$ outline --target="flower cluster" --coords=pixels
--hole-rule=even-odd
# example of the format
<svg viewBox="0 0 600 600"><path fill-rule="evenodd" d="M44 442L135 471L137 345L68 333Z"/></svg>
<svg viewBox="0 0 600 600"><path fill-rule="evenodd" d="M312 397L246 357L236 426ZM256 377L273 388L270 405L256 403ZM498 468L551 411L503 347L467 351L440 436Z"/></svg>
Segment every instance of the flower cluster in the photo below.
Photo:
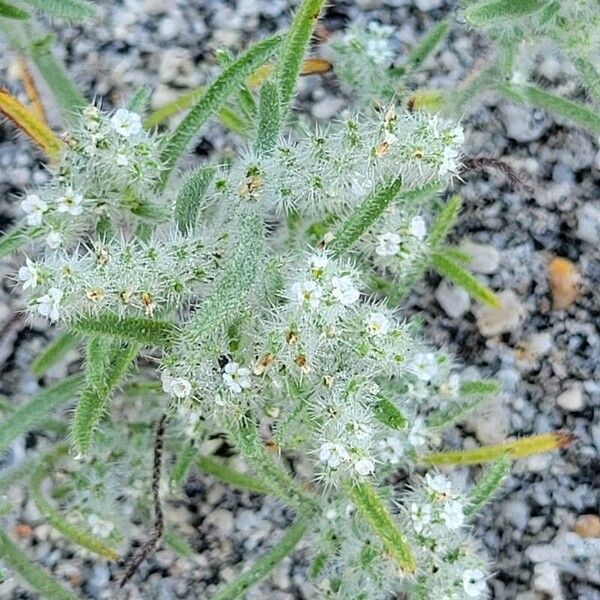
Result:
<svg viewBox="0 0 600 600"><path fill-rule="evenodd" d="M164 218L164 211L159 208L154 189L161 172L160 153L160 138L143 130L140 115L121 108L111 116L103 114L95 106L91 105L83 110L80 126L64 136L64 145L52 180L24 197L21 203L26 225L35 232L35 237L43 237L48 249L69 248L102 219L120 222L125 218L154 220Z"/></svg>
<svg viewBox="0 0 600 600"><path fill-rule="evenodd" d="M220 201L247 202L255 205L267 214L296 212L304 216L323 218L346 214L353 209L383 180L401 177L405 191L436 181L446 185L459 170L460 148L464 139L462 128L439 117L420 113L411 113L391 105L387 110L349 119L329 129L295 139L282 139L270 156L260 157L251 152L246 154L234 165L227 178L215 178L211 195ZM417 221L411 229L417 236L421 235L422 228Z"/></svg>
<svg viewBox="0 0 600 600"><path fill-rule="evenodd" d="M39 262L26 258L26 265L19 269L18 278L29 295L30 312L55 320L73 321L80 317L111 312L120 316L153 316L178 306L196 296L205 282L211 279L226 251L226 243L208 232L202 232L195 238L183 237L178 234L155 236L148 241L115 239L104 242L96 241L80 247L71 254L56 251Z"/></svg>

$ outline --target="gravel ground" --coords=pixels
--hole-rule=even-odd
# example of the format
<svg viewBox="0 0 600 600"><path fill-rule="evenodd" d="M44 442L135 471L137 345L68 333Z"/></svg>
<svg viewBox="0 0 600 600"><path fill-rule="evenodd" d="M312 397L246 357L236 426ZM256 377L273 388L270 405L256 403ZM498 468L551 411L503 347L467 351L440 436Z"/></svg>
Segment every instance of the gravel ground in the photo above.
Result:
<svg viewBox="0 0 600 600"><path fill-rule="evenodd" d="M475 305L462 293L433 276L422 282L406 303L408 312L424 316L426 337L455 354L471 374L499 377L505 389L501 397L447 435L447 444L459 447L500 441L509 436L556 430L572 431L577 440L568 450L520 461L495 502L485 509L475 526L497 571L491 582L492 598L516 600L600 600L600 459L600 360L599 303L600 155L596 139L540 111L514 107L488 95L465 118L468 156L502 157L518 170L532 191L518 191L498 173L470 173L457 188L466 204L453 240L478 255L472 266L502 296L510 310L493 316ZM82 27L55 23L69 69L83 90L93 90L108 106L118 103L142 83L155 89L151 104L158 106L212 75L203 65L216 47L235 48L286 25L291 3L284 0L126 0L100 4L101 23ZM169 550L160 550L119 597L153 599L204 598L274 541L290 518L275 502L228 489L208 477L193 474L180 501L165 506L167 521L176 525L198 553L193 559L182 559ZM13 524L29 554L74 586L84 598L105 599L117 597L114 581L119 572L103 562L77 556L41 519L23 488L9 490L22 507ZM15 267L6 260L0 268L0 392L20 403L39 387L26 369L52 332L31 328L13 314L20 304L6 276ZM356 17L397 24L402 41L408 45L452 6L442 0L360 0L334 3L322 25L334 32ZM28 143L15 137L9 125L0 127L0 230L18 215L14 194L47 176ZM457 28L439 54L427 63L422 82L430 86L449 87L461 78L486 47L465 29ZM316 597L305 578L306 552L301 544L293 559L284 561L268 582L252 591L247 598L291 599ZM299 104L318 119L328 119L347 103L332 76L302 80ZM551 275L565 273L551 260L563 256L579 275L579 294L566 309L558 309L551 296ZM577 93L572 72L550 53L536 69L541 82L564 93ZM205 130L194 152L197 157L228 151L236 142L215 124ZM0 585L0 599L35 598L11 577ZM30 435L15 446L10 461L19 461L30 446L43 442ZM12 84L9 56L0 45L0 74ZM461 469L454 474L459 481L474 474ZM67 367L61 364L51 375L57 378Z"/></svg>

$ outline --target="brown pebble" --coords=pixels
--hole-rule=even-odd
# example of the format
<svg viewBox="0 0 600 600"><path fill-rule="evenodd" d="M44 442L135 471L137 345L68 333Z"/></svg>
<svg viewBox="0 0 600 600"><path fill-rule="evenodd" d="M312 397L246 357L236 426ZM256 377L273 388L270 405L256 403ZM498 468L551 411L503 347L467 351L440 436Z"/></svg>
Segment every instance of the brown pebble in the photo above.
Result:
<svg viewBox="0 0 600 600"><path fill-rule="evenodd" d="M575 533L581 537L586 538L600 538L600 519L599 515L589 514L579 516L574 527Z"/></svg>
<svg viewBox="0 0 600 600"><path fill-rule="evenodd" d="M553 301L553 306L555 310L564 310L573 304L579 295L580 276L577 268L570 260L560 257L555 257L550 263L548 269L548 275Z"/></svg>
<svg viewBox="0 0 600 600"><path fill-rule="evenodd" d="M16 536L20 538L25 538L30 537L32 533L32 529L28 524L19 523L15 525L13 532Z"/></svg>

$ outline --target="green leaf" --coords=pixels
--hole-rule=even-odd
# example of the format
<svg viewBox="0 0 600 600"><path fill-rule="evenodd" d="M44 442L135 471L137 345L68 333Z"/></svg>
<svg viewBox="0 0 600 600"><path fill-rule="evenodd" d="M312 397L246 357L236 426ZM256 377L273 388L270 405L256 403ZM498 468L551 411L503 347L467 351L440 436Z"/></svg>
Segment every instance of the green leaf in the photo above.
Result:
<svg viewBox="0 0 600 600"><path fill-rule="evenodd" d="M488 466L471 492L468 505L465 510L466 517L471 516L480 510L489 501L499 488L509 474L512 463L508 458L502 458L499 461Z"/></svg>
<svg viewBox="0 0 600 600"><path fill-rule="evenodd" d="M483 401L481 397L474 399L463 399L455 401L443 409L437 410L428 415L426 420L427 428L432 429L446 428L454 424L463 421L468 415L479 407Z"/></svg>
<svg viewBox="0 0 600 600"><path fill-rule="evenodd" d="M238 489L260 494L268 494L270 490L259 481L252 477L237 471L207 456L199 456L196 461L198 467L203 471L221 482Z"/></svg>
<svg viewBox="0 0 600 600"><path fill-rule="evenodd" d="M340 256L346 253L370 227L374 224L384 211L396 198L400 192L402 184L400 179L396 179L391 182L386 182L382 184L372 193L358 206L353 214L343 223L336 233L334 238L329 247L336 255Z"/></svg>
<svg viewBox="0 0 600 600"><path fill-rule="evenodd" d="M248 590L254 585L260 581L276 567L285 557L289 555L298 543L307 532L309 528L310 522L304 518L299 518L287 531L279 542L275 545L260 559L236 579L217 592L212 600L233 600L243 597Z"/></svg>
<svg viewBox="0 0 600 600"><path fill-rule="evenodd" d="M293 96L297 79L298 79L309 42L324 4L326 0L303 0L298 8L291 26L286 36L285 41L279 61L277 65L276 76L278 83L278 88L283 114L286 113Z"/></svg>
<svg viewBox="0 0 600 600"><path fill-rule="evenodd" d="M479 301L495 308L500 308L501 304L497 296L486 286L469 273L446 257L437 253L432 255L432 262L433 266L438 273L460 286L474 298Z"/></svg>
<svg viewBox="0 0 600 600"><path fill-rule="evenodd" d="M400 69L400 74L403 75L408 72L413 71L421 66L428 56L432 54L447 35L449 30L449 21L445 20L440 22L430 29L410 52L404 65Z"/></svg>
<svg viewBox="0 0 600 600"><path fill-rule="evenodd" d="M215 173L215 168L211 166L203 166L192 172L185 180L177 196L175 211L175 219L177 226L181 233L188 234L194 230L199 215L205 207L205 196L209 186Z"/></svg>
<svg viewBox="0 0 600 600"><path fill-rule="evenodd" d="M184 558L192 558L196 553L179 533L166 526L163 536L164 541L171 549Z"/></svg>
<svg viewBox="0 0 600 600"><path fill-rule="evenodd" d="M278 140L281 128L281 108L278 90L275 82L271 80L267 80L263 85L261 89L259 108L259 119L258 132L255 149L258 155L267 155L272 151Z"/></svg>
<svg viewBox="0 0 600 600"><path fill-rule="evenodd" d="M171 472L170 479L171 488L178 488L183 484L187 477L192 464L197 455L197 450L194 443L192 442L184 445L177 454L177 458L174 466Z"/></svg>
<svg viewBox="0 0 600 600"><path fill-rule="evenodd" d="M388 556L396 563L402 573L411 574L415 572L416 567L413 555L404 535L397 526L384 503L374 488L368 482L345 482L344 487L353 504L363 519L369 524L373 531L380 539Z"/></svg>
<svg viewBox="0 0 600 600"><path fill-rule="evenodd" d="M460 394L464 396L478 396L495 395L500 393L502 387L499 381L493 380L473 380L471 381L463 381L460 385Z"/></svg>
<svg viewBox="0 0 600 600"><path fill-rule="evenodd" d="M461 199L457 196L453 196L444 206L440 212L436 220L432 226L427 239L428 245L432 248L437 248L441 242L443 242L448 233L457 221L462 205Z"/></svg>
<svg viewBox="0 0 600 600"><path fill-rule="evenodd" d="M585 84L591 98L597 102L600 102L600 75L594 64L586 58L579 57L574 60L573 63Z"/></svg>
<svg viewBox="0 0 600 600"><path fill-rule="evenodd" d="M136 90L133 95L130 99L127 105L127 110L134 112L141 115L146 111L149 102L151 97L152 91L150 87L146 86L142 86Z"/></svg>
<svg viewBox="0 0 600 600"><path fill-rule="evenodd" d="M0 259L8 255L18 249L23 245L41 236L42 230L39 228L31 229L24 226L16 226L11 230L0 238Z"/></svg>
<svg viewBox="0 0 600 600"><path fill-rule="evenodd" d="M85 317L69 323L69 327L77 332L89 335L100 335L123 341L136 342L146 346L151 346L165 348L170 346L179 332L179 328L174 324L169 322L135 317L121 317L114 313L104 313L95 317Z"/></svg>
<svg viewBox="0 0 600 600"><path fill-rule="evenodd" d="M36 427L37 424L53 410L59 406L66 403L74 398L83 383L83 375L77 374L69 377L37 394L31 401L8 416L0 426L0 454L20 435Z"/></svg>
<svg viewBox="0 0 600 600"><path fill-rule="evenodd" d="M0 0L0 17L11 19L22 20L27 20L31 16L27 12Z"/></svg>
<svg viewBox="0 0 600 600"><path fill-rule="evenodd" d="M43 38L33 40L26 50L48 86L61 110L63 116L67 122L72 123L77 121L80 110L86 106L88 102L71 81L67 75L64 68L54 57L52 51L53 36L49 35Z"/></svg>
<svg viewBox="0 0 600 600"><path fill-rule="evenodd" d="M69 540L93 553L110 560L117 560L119 556L118 552L84 529L73 526L47 501L42 492L41 485L48 473L53 467L55 460L62 454L66 453L66 447L62 446L55 450L51 455L40 461L31 478L29 492L38 510L51 526Z"/></svg>
<svg viewBox="0 0 600 600"><path fill-rule="evenodd" d="M74 20L82 20L95 16L95 12L92 5L82 0L23 0L29 5L51 16Z"/></svg>
<svg viewBox="0 0 600 600"><path fill-rule="evenodd" d="M50 576L37 565L30 560L8 536L7 534L0 530L0 558L5 565L13 571L18 574L35 590L46 600L79 600L74 594L59 584Z"/></svg>
<svg viewBox="0 0 600 600"><path fill-rule="evenodd" d="M86 382L78 402L71 424L71 437L76 452L80 455L86 455L90 450L98 423L106 412L106 406L112 392L131 365L140 350L139 345L134 343L122 346L120 341L109 340L105 338L92 338L88 343L86 359Z"/></svg>
<svg viewBox="0 0 600 600"><path fill-rule="evenodd" d="M585 106L581 104L549 93L532 85L503 84L498 86L499 91L514 101L523 104L531 104L557 114L571 120L582 127L595 133L600 133L600 115Z"/></svg>
<svg viewBox="0 0 600 600"><path fill-rule="evenodd" d="M224 126L242 137L247 138L250 134L253 128L251 124L242 116L232 108L225 106L219 111L218 115L219 119Z"/></svg>
<svg viewBox="0 0 600 600"><path fill-rule="evenodd" d="M389 427L397 430L406 428L409 424L407 419L393 403L388 398L380 397L377 403L374 407L374 413L377 419Z"/></svg>
<svg viewBox="0 0 600 600"><path fill-rule="evenodd" d="M235 247L225 266L221 275L214 285L213 289L194 313L183 329L184 333L192 343L199 343L208 332L213 332L219 327L236 318L241 304L258 282L266 264L266 247L263 221L257 214L247 213L241 216L237 230L237 238Z"/></svg>
<svg viewBox="0 0 600 600"><path fill-rule="evenodd" d="M281 36L274 36L258 43L252 47L225 69L222 73L205 91L182 121L168 138L162 156L162 160L165 166L163 173L162 186L166 185L169 175L185 151L188 145L197 132L212 115L220 110L232 93L241 87L246 77L270 58L280 45L282 40Z"/></svg>
<svg viewBox="0 0 600 600"><path fill-rule="evenodd" d="M496 25L504 21L517 20L534 13L544 7L544 0L492 0L468 8L465 14L466 20L471 24L475 26L485 26Z"/></svg>
<svg viewBox="0 0 600 600"><path fill-rule="evenodd" d="M59 336L47 346L45 350L33 361L31 368L32 374L39 378L46 373L49 369L63 358L78 342L78 337L72 333L68 332Z"/></svg>
<svg viewBox="0 0 600 600"><path fill-rule="evenodd" d="M174 100L157 109L146 118L143 123L144 128L151 129L159 125L167 120L174 115L185 109L190 107L193 103L205 93L205 87L202 86L186 92Z"/></svg>

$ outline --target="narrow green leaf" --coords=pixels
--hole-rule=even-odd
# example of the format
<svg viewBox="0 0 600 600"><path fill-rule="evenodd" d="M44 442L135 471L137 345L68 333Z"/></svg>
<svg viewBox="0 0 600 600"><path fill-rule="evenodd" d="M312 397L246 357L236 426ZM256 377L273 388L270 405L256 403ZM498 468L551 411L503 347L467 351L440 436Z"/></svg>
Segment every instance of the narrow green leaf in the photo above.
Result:
<svg viewBox="0 0 600 600"><path fill-rule="evenodd" d="M128 370L140 349L139 345L134 343L121 346L121 342L100 338L92 338L88 343L86 359L86 381L77 405L71 424L71 437L75 449L80 456L89 453L97 426L106 411L106 406L110 398L111 393Z"/></svg>
<svg viewBox="0 0 600 600"><path fill-rule="evenodd" d="M400 192L402 184L400 179L396 179L391 182L385 182L365 199L357 208L353 214L343 223L336 233L334 238L329 247L336 255L340 256L347 252L370 227L374 224L384 211L396 198Z"/></svg>
<svg viewBox="0 0 600 600"><path fill-rule="evenodd" d="M394 560L403 573L410 574L415 573L416 567L413 555L404 535L397 526L384 503L374 488L368 482L346 482L344 486L346 492L362 518L369 524L373 531L380 539L389 557Z"/></svg>
<svg viewBox="0 0 600 600"><path fill-rule="evenodd" d="M174 100L155 110L144 120L143 125L145 129L151 129L161 124L177 113L193 105L195 101L205 93L205 87L203 86L188 91L183 94Z"/></svg>
<svg viewBox="0 0 600 600"><path fill-rule="evenodd" d="M205 205L204 201L206 193L215 173L215 168L211 166L203 166L192 172L185 180L177 196L175 211L175 219L177 226L181 233L188 234L194 230L199 215L202 211Z"/></svg>
<svg viewBox="0 0 600 600"><path fill-rule="evenodd" d="M503 84L498 86L499 91L514 101L524 104L531 104L557 114L571 120L578 125L595 133L600 133L600 115L585 106L581 104L549 93L532 85Z"/></svg>
<svg viewBox="0 0 600 600"><path fill-rule="evenodd" d="M259 66L267 61L278 48L282 40L281 36L274 36L260 42L253 46L224 70L221 74L205 91L182 121L168 138L162 157L165 168L161 184L165 186L169 175L186 149L191 140L201 127L212 115L220 110L231 93L240 88L245 79L249 75Z"/></svg>
<svg viewBox="0 0 600 600"><path fill-rule="evenodd" d="M481 406L484 400L481 398L471 399L462 399L454 402L442 409L432 412L426 419L427 428L432 429L436 429L447 428L454 424L459 423L465 419L469 414Z"/></svg>
<svg viewBox="0 0 600 600"><path fill-rule="evenodd" d="M192 464L197 455L197 450L194 443L186 443L178 452L176 461L170 475L170 483L173 488L179 488L186 480Z"/></svg>
<svg viewBox="0 0 600 600"><path fill-rule="evenodd" d="M478 4L467 9L465 16L467 21L474 26L485 26L496 25L504 21L517 20L534 13L542 8L545 4L544 0L491 0L491 1Z"/></svg>
<svg viewBox="0 0 600 600"><path fill-rule="evenodd" d="M133 95L130 99L127 105L127 109L140 115L144 114L147 108L152 92L151 88L147 86L142 86L136 90Z"/></svg>
<svg viewBox="0 0 600 600"><path fill-rule="evenodd" d="M291 475L269 455L259 437L256 426L252 419L248 418L241 423L235 424L229 428L227 432L243 457L253 469L256 475L265 486L285 504L308 518L312 517L320 512L320 507L316 501L305 493Z"/></svg>
<svg viewBox="0 0 600 600"><path fill-rule="evenodd" d="M438 273L460 286L474 298L479 301L495 308L500 308L501 304L497 296L486 286L469 273L446 257L437 253L432 255L432 264Z"/></svg>
<svg viewBox="0 0 600 600"><path fill-rule="evenodd" d="M495 380L474 380L470 381L463 381L460 385L460 394L464 396L474 396L497 395L501 390L501 383Z"/></svg>
<svg viewBox="0 0 600 600"><path fill-rule="evenodd" d="M282 108L282 113L285 115L291 102L309 42L324 4L326 0L303 0L297 10L290 28L286 36L280 59L277 65L276 76L278 82L279 96Z"/></svg>
<svg viewBox="0 0 600 600"><path fill-rule="evenodd" d="M257 214L247 213L241 217L236 231L237 235L236 245L224 268L221 276L215 283L212 291L194 313L183 329L183 333L194 343L199 343L206 334L231 321L238 313L240 305L260 280L260 275L263 271L265 264L266 247L263 221Z"/></svg>
<svg viewBox="0 0 600 600"><path fill-rule="evenodd" d="M267 155L272 151L278 140L281 128L281 110L278 90L275 82L271 80L267 80L261 88L259 108L259 119L258 132L255 149L258 155Z"/></svg>
<svg viewBox="0 0 600 600"><path fill-rule="evenodd" d="M0 1L0 17L11 19L20 20L26 20L30 17L29 13L3 1Z"/></svg>
<svg viewBox="0 0 600 600"><path fill-rule="evenodd" d="M36 425L54 409L74 398L83 383L83 375L77 374L69 377L37 394L30 402L12 413L0 426L0 453L7 449L14 439L20 435L36 427Z"/></svg>
<svg viewBox="0 0 600 600"><path fill-rule="evenodd" d="M171 345L175 337L179 332L179 328L174 324L169 322L133 317L122 317L113 313L105 313L95 317L85 317L69 323L69 327L77 332L89 335L101 335L124 341L136 342L144 345L165 348Z"/></svg>
<svg viewBox="0 0 600 600"><path fill-rule="evenodd" d="M172 528L166 527L163 536L163 540L171 549L184 558L192 558L196 553L179 533L175 531Z"/></svg>
<svg viewBox="0 0 600 600"><path fill-rule="evenodd" d="M410 52L407 58L405 65L401 66L402 71L407 72L413 71L421 66L423 63L436 49L439 45L447 36L449 29L449 21L445 20L440 22L430 29Z"/></svg>
<svg viewBox="0 0 600 600"><path fill-rule="evenodd" d="M69 123L77 121L77 116L81 109L89 103L82 94L76 88L67 75L63 66L54 57L52 51L53 36L49 35L43 38L33 40L26 50L31 57L36 67L47 84L62 112L64 119Z"/></svg>
<svg viewBox="0 0 600 600"><path fill-rule="evenodd" d="M216 479L235 488L259 494L268 494L270 490L259 481L252 477L237 471L207 456L199 456L196 461L199 468Z"/></svg>
<svg viewBox="0 0 600 600"><path fill-rule="evenodd" d="M325 552L319 552L315 557L311 563L308 572L309 578L314 579L318 577L322 573L327 561L328 557Z"/></svg>
<svg viewBox="0 0 600 600"><path fill-rule="evenodd" d="M79 600L74 594L59 584L50 576L37 565L30 560L8 536L7 534L0 530L0 558L5 565L19 575L35 590L46 600Z"/></svg>
<svg viewBox="0 0 600 600"><path fill-rule="evenodd" d="M377 403L374 407L374 413L377 419L389 427L397 430L406 428L409 424L407 419L393 403L388 398L380 397Z"/></svg>
<svg viewBox="0 0 600 600"><path fill-rule="evenodd" d="M432 248L437 248L441 242L443 242L448 233L457 221L462 205L461 199L457 196L453 196L444 206L440 212L436 220L432 226L427 239L428 245Z"/></svg>
<svg viewBox="0 0 600 600"><path fill-rule="evenodd" d="M499 488L509 474L512 462L507 458L503 458L498 461L488 466L471 492L468 505L465 510L465 514L468 518L480 510L489 501Z"/></svg>
<svg viewBox="0 0 600 600"><path fill-rule="evenodd" d="M95 16L95 12L92 5L83 0L23 0L29 5L51 16L74 20L82 20Z"/></svg>
<svg viewBox="0 0 600 600"><path fill-rule="evenodd" d="M310 523L306 518L300 518L290 527L279 542L274 546L260 559L256 562L236 579L217 592L212 600L233 600L243 597L248 590L254 585L260 581L274 569L285 557L289 555L308 530Z"/></svg>
<svg viewBox="0 0 600 600"><path fill-rule="evenodd" d="M600 102L600 74L593 63L587 59L582 57L577 57L573 63L585 84L591 98L597 102Z"/></svg>
<svg viewBox="0 0 600 600"><path fill-rule="evenodd" d="M248 138L253 128L253 126L242 116L232 108L225 106L219 111L218 116L221 123L228 129L244 138Z"/></svg>
<svg viewBox="0 0 600 600"><path fill-rule="evenodd" d="M23 245L35 239L41 235L41 229L30 229L24 226L16 226L11 230L0 238L0 259L8 255L18 249Z"/></svg>
<svg viewBox="0 0 600 600"><path fill-rule="evenodd" d="M37 377L44 375L47 371L64 357L78 342L78 337L69 331L57 337L46 348L33 362L31 368L32 373Z"/></svg>
<svg viewBox="0 0 600 600"><path fill-rule="evenodd" d="M31 477L29 492L38 510L51 526L69 540L93 553L110 560L117 560L119 556L118 552L84 529L73 526L47 501L42 492L41 487L42 482L58 457L66 452L66 447L62 446L56 450L38 464Z"/></svg>

